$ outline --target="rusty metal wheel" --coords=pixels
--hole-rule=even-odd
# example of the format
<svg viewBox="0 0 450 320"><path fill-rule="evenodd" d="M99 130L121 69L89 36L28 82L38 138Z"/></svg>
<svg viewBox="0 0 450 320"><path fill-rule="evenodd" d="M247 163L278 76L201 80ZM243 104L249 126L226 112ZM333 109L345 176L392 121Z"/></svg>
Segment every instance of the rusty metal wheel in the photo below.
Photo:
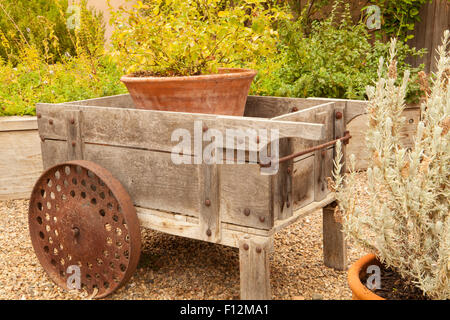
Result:
<svg viewBox="0 0 450 320"><path fill-rule="evenodd" d="M121 184L107 170L92 162L79 160L62 163L47 170L38 180L31 195L29 211L29 227L32 243L36 254L43 267L54 282L65 289L69 289L68 279L73 280L74 270L79 271L79 283L83 289L96 298L102 298L110 294L127 282L136 269L139 260L141 244L139 222L131 199Z"/></svg>

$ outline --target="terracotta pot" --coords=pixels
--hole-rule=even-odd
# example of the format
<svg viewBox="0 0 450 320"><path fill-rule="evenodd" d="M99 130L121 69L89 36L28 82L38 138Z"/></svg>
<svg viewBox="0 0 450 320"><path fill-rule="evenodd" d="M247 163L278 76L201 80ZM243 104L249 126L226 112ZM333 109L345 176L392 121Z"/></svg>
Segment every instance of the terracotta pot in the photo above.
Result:
<svg viewBox="0 0 450 320"><path fill-rule="evenodd" d="M218 74L192 76L170 77L144 77L124 76L120 79L126 86L134 102L136 108L144 109L170 111L198 113L218 114L240 116L244 114L245 105L251 83L257 72L249 69L220 69Z"/></svg>
<svg viewBox="0 0 450 320"><path fill-rule="evenodd" d="M352 292L352 296L353 300L385 300L385 299L377 295L367 288L360 280L366 271L368 266L373 265L381 265L374 254L368 254L355 262L348 270L348 283Z"/></svg>

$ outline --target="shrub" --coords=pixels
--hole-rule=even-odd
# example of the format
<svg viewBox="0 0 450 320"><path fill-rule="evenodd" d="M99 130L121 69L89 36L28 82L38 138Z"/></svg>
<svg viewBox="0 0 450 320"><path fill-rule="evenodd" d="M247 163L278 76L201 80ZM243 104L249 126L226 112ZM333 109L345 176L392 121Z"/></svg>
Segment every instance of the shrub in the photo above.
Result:
<svg viewBox="0 0 450 320"><path fill-rule="evenodd" d="M85 0L81 0L80 5L80 25L73 33L66 29L66 33L73 45L74 55L67 52L60 42L49 36L43 38L42 43L45 49L22 36L17 39L17 52L9 54L6 60L0 60L0 116L17 115L35 115L35 103L40 102L56 103L112 95L127 92L119 80L122 73L109 55L105 54L103 47L103 25L98 15L87 9ZM58 56L57 60L50 49L54 49Z"/></svg>
<svg viewBox="0 0 450 320"><path fill-rule="evenodd" d="M395 59L395 41L391 43L389 65L387 75L381 58L379 70L379 78L375 86L368 88L369 103L368 107L369 123L366 140L371 157L367 172L368 180L367 190L370 200L369 212L363 212L355 204L355 173L353 169L346 182L340 172L342 168L340 148L338 143L338 156L335 162L335 183L334 188L339 205L336 214L337 218L342 218L344 223L344 232L359 244L377 255L381 262L397 271L402 277L415 283L424 293L433 298L442 299L450 299L450 217L449 213L450 185L450 55L447 50L450 44L450 31L445 31L443 45L438 49L439 55L438 70L434 78L431 90L427 89L428 81L423 82L426 93L425 99L421 106L422 115L418 125L413 149L409 150L400 144L400 130L405 119L400 115L405 107L406 89L410 74L406 71L400 84L396 85L398 76L397 63ZM351 167L354 168L354 156L351 156Z"/></svg>
<svg viewBox="0 0 450 320"><path fill-rule="evenodd" d="M112 38L113 44L118 53L117 60L125 69L127 73L133 73L138 71L160 76L193 75L209 73L215 73L219 67L244 67L255 68L261 60L266 59L270 60L277 52L273 50L276 46L278 35L275 29L275 22L289 17L275 5L269 5L261 1L249 0L230 1L218 0L203 1L193 0L149 0L144 3L140 2L132 10L122 9L112 15L116 30Z"/></svg>
<svg viewBox="0 0 450 320"><path fill-rule="evenodd" d="M352 99L366 99L365 86L372 85L377 76L377 66L379 58L387 55L389 45L376 40L372 46L366 27L363 23L354 24L351 20L348 6L340 18L336 14L336 10L341 1L337 1L329 18L323 21L313 21L311 33L305 36L302 32L303 28L301 20L284 23L280 30L283 41L282 50L283 54L274 64L278 65L278 69L261 81L254 88L253 93L257 94L296 97L310 97L308 96ZM405 62L406 56L415 56L423 54L423 50L418 52L414 49L409 48L405 43L399 42L397 47L399 60L398 69L400 77L407 68L411 69L412 79L408 86L407 93L407 102L416 102L420 95L419 85L416 81L418 72L424 67L412 68Z"/></svg>

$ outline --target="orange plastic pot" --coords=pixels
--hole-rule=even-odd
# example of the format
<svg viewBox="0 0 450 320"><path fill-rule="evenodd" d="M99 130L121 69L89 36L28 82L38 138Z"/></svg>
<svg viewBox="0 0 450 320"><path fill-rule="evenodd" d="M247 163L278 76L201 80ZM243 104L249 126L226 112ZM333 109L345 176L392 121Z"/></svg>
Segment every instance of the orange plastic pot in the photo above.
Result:
<svg viewBox="0 0 450 320"><path fill-rule="evenodd" d="M353 300L385 300L385 299L377 295L370 290L361 282L361 278L365 273L367 269L370 265L377 265L381 266L380 262L376 258L375 254L368 254L355 262L348 270L348 283L352 292L352 296Z"/></svg>
<svg viewBox="0 0 450 320"><path fill-rule="evenodd" d="M194 76L160 77L144 77L124 76L120 79L126 86L134 102L136 108L154 110L230 115L237 116L243 116L246 102L251 83L258 72L248 69L220 69L219 73L215 74Z"/></svg>

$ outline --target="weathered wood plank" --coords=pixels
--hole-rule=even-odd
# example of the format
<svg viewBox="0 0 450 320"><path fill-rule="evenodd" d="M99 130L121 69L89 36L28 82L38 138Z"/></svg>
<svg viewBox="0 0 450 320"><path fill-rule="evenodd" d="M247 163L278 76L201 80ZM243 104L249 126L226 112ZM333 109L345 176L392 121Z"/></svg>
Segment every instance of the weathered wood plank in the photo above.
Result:
<svg viewBox="0 0 450 320"><path fill-rule="evenodd" d="M122 95L117 95L97 98L91 99L74 101L65 103L71 105L92 106L106 107L121 108L134 108L134 102L129 94L120 94Z"/></svg>
<svg viewBox="0 0 450 320"><path fill-rule="evenodd" d="M239 244L240 276L240 282L241 300L266 300L271 299L270 272L269 258L271 238L269 237L244 236L240 239Z"/></svg>
<svg viewBox="0 0 450 320"><path fill-rule="evenodd" d="M29 198L34 185L43 170L40 145L40 139L37 130L27 130L25 131L0 131L0 144L2 147L0 154L0 200L18 199Z"/></svg>
<svg viewBox="0 0 450 320"><path fill-rule="evenodd" d="M314 165L314 197L315 201L319 201L325 198L328 193L330 192L327 188L327 183L326 178L331 176L332 169L333 149L331 152L327 149L322 149L314 152L314 156L315 160ZM334 131L334 104L329 108L319 113L316 113L316 121L324 123L326 126L326 136L327 138L318 143L324 143L329 141L333 139Z"/></svg>
<svg viewBox="0 0 450 320"><path fill-rule="evenodd" d="M292 187L293 181L293 160L289 160L279 164L278 172L272 176L272 187L273 201L274 219L285 219L291 216L293 211ZM282 157L293 153L292 139L282 139L279 143L279 156Z"/></svg>
<svg viewBox="0 0 450 320"><path fill-rule="evenodd" d="M84 146L81 134L81 128L82 116L80 110L65 110L64 113L66 118L67 138L67 160L83 160L83 152Z"/></svg>
<svg viewBox="0 0 450 320"><path fill-rule="evenodd" d="M253 117L272 118L292 112L304 109L322 103L316 101L303 98L269 97L271 96L248 96L244 115L247 117Z"/></svg>
<svg viewBox="0 0 450 320"><path fill-rule="evenodd" d="M67 143L66 141L54 140L47 140L41 141L42 158L44 171L53 166L63 162L68 161L67 156L68 156Z"/></svg>
<svg viewBox="0 0 450 320"><path fill-rule="evenodd" d="M314 159L315 159L313 154L311 154L307 157L293 163L293 188L292 192L293 204L294 204L293 209L294 211L299 209L305 206L314 201Z"/></svg>
<svg viewBox="0 0 450 320"><path fill-rule="evenodd" d="M355 154L356 164L356 170L364 170L368 168L370 155L368 151L366 142L365 141L365 137L368 126L369 116L367 114L356 117L347 125L347 130L349 130L352 136L346 148L346 162L349 163L349 157L351 154ZM407 108L402 114L405 118L404 126L399 133L402 145L405 147L413 147L414 143L413 138L417 131L417 127L420 117L420 108Z"/></svg>
<svg viewBox="0 0 450 320"><path fill-rule="evenodd" d="M39 132L40 136L49 139L66 140L68 131L67 127L67 123L64 111L75 111L80 110L78 106L71 105L55 104L42 104L38 103L36 106L37 120Z"/></svg>
<svg viewBox="0 0 450 320"><path fill-rule="evenodd" d="M328 267L334 268L338 270L347 270L347 248L346 241L344 235L342 231L342 223L335 220L334 213L334 209L336 204L335 202L323 208L323 248L324 264Z"/></svg>
<svg viewBox="0 0 450 320"><path fill-rule="evenodd" d="M225 138L227 130L278 130L279 138L292 137L298 137L315 140L323 138L323 125L312 123L281 121L273 121L269 119L222 116L200 114L146 110L111 108L106 112L104 107L65 105L38 104L38 112L43 116L38 120L40 134L46 138L62 140L66 140L67 124L61 110L82 110L84 120L81 125L82 138L85 142L92 143L142 148L150 150L171 151L178 141L172 141L172 134L181 132L186 139L192 139L200 129L200 137L203 133L202 130L203 126L220 131ZM258 147L253 151L259 151ZM275 139L270 134L270 138Z"/></svg>
<svg viewBox="0 0 450 320"><path fill-rule="evenodd" d="M219 193L219 188L218 167L214 164L209 165L207 164L202 164L200 168L200 176L199 181L200 191L199 189L201 203L200 204L199 219L200 239L213 242L220 242L221 238L221 227L220 212L219 208L220 204Z"/></svg>
<svg viewBox="0 0 450 320"><path fill-rule="evenodd" d="M322 101L322 103L329 101L330 102L334 102L339 106L344 107L345 113L344 113L346 121L345 125L346 124L349 123L352 119L362 114L366 113L366 110L368 101L360 100L339 99L329 98L307 98L314 101Z"/></svg>
<svg viewBox="0 0 450 320"><path fill-rule="evenodd" d="M151 209L139 207L136 207L136 209L141 226L169 234L199 240L204 240L201 236L200 227L198 218ZM219 242L215 243L238 248L239 246L239 239L246 235L264 236L259 229L245 228L225 223L222 223L222 236Z"/></svg>
<svg viewBox="0 0 450 320"><path fill-rule="evenodd" d="M189 215L198 216L200 200L199 195L199 166L193 165L176 165L172 162L170 154L166 153L88 144L86 142L84 153L84 159L92 161L102 166L111 172L113 176L121 182L131 196L136 205L144 207L158 209L171 212L183 213Z"/></svg>
<svg viewBox="0 0 450 320"><path fill-rule="evenodd" d="M333 193L329 193L326 198L322 200L317 202L315 201L295 211L292 216L287 219L283 220L276 221L273 228L270 231L274 233L278 232L284 228L297 221L298 219L308 215L317 210L322 208L336 200Z"/></svg>
<svg viewBox="0 0 450 320"><path fill-rule="evenodd" d="M274 221L272 202L271 176L260 174L260 167L256 164L224 164L219 166L220 194L220 213L222 221L238 225L263 229L270 229Z"/></svg>
<svg viewBox="0 0 450 320"><path fill-rule="evenodd" d="M38 126L37 125L37 118L32 116L10 116L8 117L0 117L0 132L11 131L37 130Z"/></svg>
<svg viewBox="0 0 450 320"><path fill-rule="evenodd" d="M99 145L85 144L84 153L84 160L92 161L102 166L111 172L113 176L119 180L131 196L135 204L139 206L198 216L200 204L198 174L199 166L193 165L176 165L171 161L170 154L166 153ZM67 161L67 141L46 140L42 143L44 163L45 168Z"/></svg>

